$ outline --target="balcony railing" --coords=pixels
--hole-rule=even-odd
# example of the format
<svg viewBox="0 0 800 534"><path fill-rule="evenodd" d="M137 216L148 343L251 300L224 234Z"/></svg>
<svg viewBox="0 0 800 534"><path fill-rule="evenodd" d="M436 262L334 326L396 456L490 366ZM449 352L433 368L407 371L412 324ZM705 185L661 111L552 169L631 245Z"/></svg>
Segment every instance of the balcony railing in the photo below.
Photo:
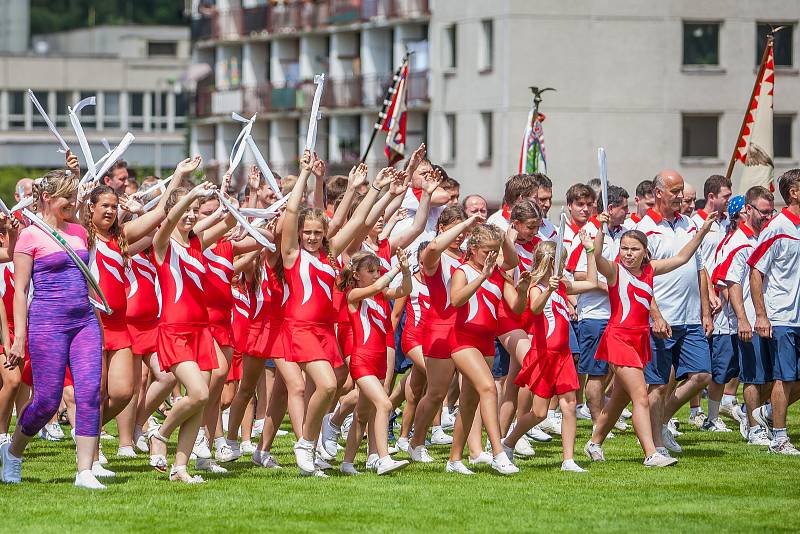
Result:
<svg viewBox="0 0 800 534"><path fill-rule="evenodd" d="M275 33L287 33L325 28L330 26L369 21L375 19L407 18L429 14L429 0L326 0L314 2L300 0L288 1L249 8L216 11L210 16L197 19L192 22L192 36L193 40L232 39L262 32Z"/></svg>

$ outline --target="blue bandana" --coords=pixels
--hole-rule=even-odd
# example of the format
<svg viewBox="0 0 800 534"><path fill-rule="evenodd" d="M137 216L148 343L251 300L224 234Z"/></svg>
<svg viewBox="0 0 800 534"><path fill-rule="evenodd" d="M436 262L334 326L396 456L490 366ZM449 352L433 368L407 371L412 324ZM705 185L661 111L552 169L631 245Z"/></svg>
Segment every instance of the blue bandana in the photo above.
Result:
<svg viewBox="0 0 800 534"><path fill-rule="evenodd" d="M743 195L738 195L731 198L728 203L728 214L731 220L735 219L744 207L745 205L745 199Z"/></svg>

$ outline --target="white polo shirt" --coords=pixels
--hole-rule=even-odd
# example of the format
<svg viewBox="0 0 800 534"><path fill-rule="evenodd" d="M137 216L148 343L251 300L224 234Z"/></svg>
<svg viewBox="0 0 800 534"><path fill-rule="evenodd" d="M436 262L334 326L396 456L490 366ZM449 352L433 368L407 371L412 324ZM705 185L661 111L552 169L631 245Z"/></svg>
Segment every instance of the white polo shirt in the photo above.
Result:
<svg viewBox="0 0 800 534"><path fill-rule="evenodd" d="M596 289L589 292L578 294L576 309L578 316L578 320L593 319L608 320L610 316L610 305L607 291ZM580 240L577 236L573 241L567 267L570 272L588 272L588 258ZM604 239L602 255L605 259L613 262L618 255L621 237L628 230L621 226L614 230L610 228ZM600 224L596 217L592 217L583 228L592 239L597 235ZM607 280L602 274L598 273L598 281L605 284Z"/></svg>
<svg viewBox="0 0 800 534"><path fill-rule="evenodd" d="M773 326L800 326L800 217L785 208L773 218L761 232L757 245L748 261L751 268L758 269L764 276L764 298L767 316Z"/></svg>
<svg viewBox="0 0 800 534"><path fill-rule="evenodd" d="M643 219L635 213L631 213L628 217L624 222L622 226L629 230L635 228L637 224Z"/></svg>
<svg viewBox="0 0 800 534"><path fill-rule="evenodd" d="M741 223L728 239L723 241L721 249L717 256L718 260L712 278L713 283L718 287L725 287L738 283L742 288L744 308L749 322L753 326L755 319L755 311L751 297L749 276L750 268L747 261L758 242L758 238L750 227L745 223ZM738 333L738 320L732 307L728 302L727 314L732 333Z"/></svg>
<svg viewBox="0 0 800 534"><path fill-rule="evenodd" d="M665 321L672 325L701 325L701 307L698 274L703 268L699 250L689 262L669 273L654 278L654 296ZM653 260L672 258L691 240L697 230L695 224L687 217L676 212L674 222L666 220L653 210L649 210L635 228L645 234L648 239L648 249Z"/></svg>
<svg viewBox="0 0 800 534"><path fill-rule="evenodd" d="M502 209L497 211L491 215L487 219L487 224L492 224L498 227L505 232L509 228L510 224L510 213L506 210Z"/></svg>
<svg viewBox="0 0 800 534"><path fill-rule="evenodd" d="M550 220L546 218L544 218L540 227L537 237L544 241L555 241L557 237L557 230Z"/></svg>

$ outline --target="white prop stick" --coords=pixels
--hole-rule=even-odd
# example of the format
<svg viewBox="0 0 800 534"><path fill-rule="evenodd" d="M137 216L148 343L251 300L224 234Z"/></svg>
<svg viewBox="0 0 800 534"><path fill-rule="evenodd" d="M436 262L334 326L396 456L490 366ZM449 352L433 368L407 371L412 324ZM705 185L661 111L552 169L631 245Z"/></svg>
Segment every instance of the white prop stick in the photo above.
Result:
<svg viewBox="0 0 800 534"><path fill-rule="evenodd" d="M264 210L268 216L263 218L256 219L252 223L253 226L258 226L262 225L272 218L277 215L281 207L287 203L291 195L287 195L282 198L274 203Z"/></svg>
<svg viewBox="0 0 800 534"><path fill-rule="evenodd" d="M91 180L97 180L104 175L113 164L120 159L122 155L135 140L135 136L129 132L128 132L113 151L107 154L103 161L102 166L94 172L88 172L82 179L80 183L83 184Z"/></svg>
<svg viewBox="0 0 800 534"><path fill-rule="evenodd" d="M564 237L566 221L566 217L563 206L560 215L560 221L556 244L554 271L556 276L560 278L562 273L561 268L562 261L560 260L563 253L564 243L563 241Z"/></svg>
<svg viewBox="0 0 800 534"><path fill-rule="evenodd" d="M44 120L50 130L56 138L61 146L60 151L64 153L70 149L63 137L61 136L56 127L42 107L32 90L28 88L28 96Z"/></svg>
<svg viewBox="0 0 800 534"><path fill-rule="evenodd" d="M155 197L146 203L143 207L143 212L147 212L157 205L161 198L163 194L163 193L164 192L160 193Z"/></svg>
<svg viewBox="0 0 800 534"><path fill-rule="evenodd" d="M108 141L106 138L101 138L101 143L105 149L107 153L110 153L112 150Z"/></svg>
<svg viewBox="0 0 800 534"><path fill-rule="evenodd" d="M319 109L321 99L324 85L325 77L324 73L315 76L314 81L316 88L312 104L311 114L309 120L305 149L313 153L315 149L317 134L317 124L321 116Z"/></svg>
<svg viewBox="0 0 800 534"><path fill-rule="evenodd" d="M245 124L233 145L231 154L229 158L229 167L226 174L232 174L241 161L246 145L245 139L249 136L256 118L256 113L250 119L246 119L235 113L232 113L232 118L240 122L244 122Z"/></svg>
<svg viewBox="0 0 800 534"><path fill-rule="evenodd" d="M87 165L89 172L92 176L96 176L96 166L89 144L77 115L85 107L96 104L96 97L89 97L80 101L72 108L68 108L70 121L77 137Z"/></svg>
<svg viewBox="0 0 800 534"><path fill-rule="evenodd" d="M275 193L278 199L283 198L283 195L271 170L259 150L254 140L250 134L245 140L253 153L257 165L264 176L268 183Z"/></svg>
<svg viewBox="0 0 800 534"><path fill-rule="evenodd" d="M10 218L14 215L12 215L12 211L8 209L8 208L2 199L0 199L0 212L2 212L6 217Z"/></svg>
<svg viewBox="0 0 800 534"><path fill-rule="evenodd" d="M19 211L26 208L30 206L34 203L34 199L31 195L27 197L21 197L22 200L12 207L9 211L12 213Z"/></svg>
<svg viewBox="0 0 800 534"><path fill-rule="evenodd" d="M239 213L237 209L223 196L225 195L217 191L217 196L221 204L228 210L247 233L255 239L257 243L271 251L275 251L276 249L275 245L268 240L268 239L249 223L245 217Z"/></svg>
<svg viewBox="0 0 800 534"><path fill-rule="evenodd" d="M174 177L174 175L170 175L170 176L164 179L160 180L156 183L149 187L145 190L136 192L133 196L139 198L145 198L152 193L158 190L162 193L166 190L166 186Z"/></svg>
<svg viewBox="0 0 800 534"><path fill-rule="evenodd" d="M272 218L277 216L277 212L271 211L267 209L255 208L240 208L239 211L240 214L246 217L261 218Z"/></svg>
<svg viewBox="0 0 800 534"><path fill-rule="evenodd" d="M608 198L608 184L607 169L606 154L604 148L600 147L598 150L598 160L601 184L602 200L605 212L609 211ZM603 230L607 233L607 224L604 224Z"/></svg>

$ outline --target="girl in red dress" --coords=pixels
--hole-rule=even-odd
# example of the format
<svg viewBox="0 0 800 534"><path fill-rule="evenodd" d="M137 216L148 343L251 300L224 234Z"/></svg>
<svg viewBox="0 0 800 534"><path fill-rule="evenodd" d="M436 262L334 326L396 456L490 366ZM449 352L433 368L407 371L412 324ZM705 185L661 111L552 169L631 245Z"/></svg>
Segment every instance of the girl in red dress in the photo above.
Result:
<svg viewBox="0 0 800 534"><path fill-rule="evenodd" d="M14 291L13 246L16 240L19 223L14 219L7 219L3 217L0 221L0 239L3 243L0 252L0 295L2 302L2 314L0 314L0 327L2 327L3 353L0 357L0 444L10 441L11 436L8 432L11 417L16 397L22 383L22 370L21 366L10 367L6 365L6 359L13 341L13 309Z"/></svg>
<svg viewBox="0 0 800 534"><path fill-rule="evenodd" d="M676 270L691 259L716 218L716 213L710 214L701 228L676 256L662 260L650 260L646 235L636 230L630 230L621 237L619 257L612 263L602 257L604 237L603 226L610 220L607 212L597 215L601 224L594 243L594 254L598 271L607 278L611 317L599 345L595 358L609 363L613 370L615 379L612 395L599 415L593 433L584 450L592 461L604 461L603 443L614 424L629 401L633 404L633 425L645 456L644 465L648 467L663 467L676 464L678 460L656 450L653 442L647 389L643 369L651 358L649 319L650 304L653 298L653 277Z"/></svg>
<svg viewBox="0 0 800 534"><path fill-rule="evenodd" d="M406 254L401 248L397 252L399 263L382 275L380 258L371 252L364 251L356 253L342 271L338 286L346 295L347 305L354 333L354 348L350 363L350 374L357 384L359 396L355 419L349 433L341 471L346 474L358 474L353 465L364 431L368 424L378 458L374 465L379 476L405 467L409 462L393 460L389 455L387 435L384 430L387 426L392 405L383 385L387 372L386 349L386 337L390 324L390 311L387 300L405 296L411 291L411 275ZM401 270L403 275L403 286L397 290L389 289L389 284Z"/></svg>
<svg viewBox="0 0 800 534"><path fill-rule="evenodd" d="M528 307L532 315L531 324L532 345L524 359L522 367L515 381L519 387L527 387L533 395L532 409L517 419L517 423L502 442L510 457L517 442L525 433L545 419L551 399L557 395L563 416L562 433L563 460L561 471L584 472L574 461L573 457L576 432L576 392L579 388L578 378L569 346L569 317L567 296L592 290L597 287L597 274L594 262L589 261L586 281L570 281L553 273L562 273L567 253L562 254L557 272L555 268L555 242L545 241L538 244L534 253L531 285L528 295ZM584 248L591 252L592 241L584 231L580 235Z"/></svg>

